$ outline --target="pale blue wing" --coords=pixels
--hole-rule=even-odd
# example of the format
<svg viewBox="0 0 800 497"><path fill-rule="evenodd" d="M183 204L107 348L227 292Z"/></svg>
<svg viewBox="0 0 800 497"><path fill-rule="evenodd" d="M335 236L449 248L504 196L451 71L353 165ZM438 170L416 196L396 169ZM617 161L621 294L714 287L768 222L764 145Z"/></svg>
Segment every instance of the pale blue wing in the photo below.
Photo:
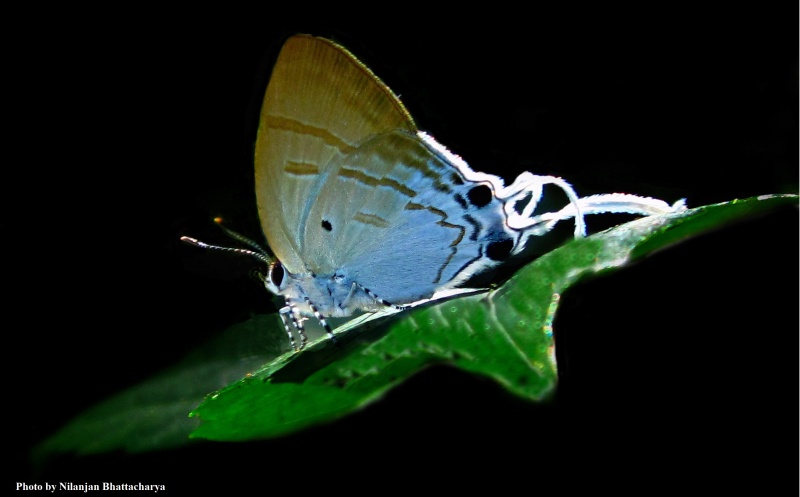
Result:
<svg viewBox="0 0 800 497"><path fill-rule="evenodd" d="M468 181L462 172L465 165L458 167L424 143L417 135L404 131L395 131L369 138L350 154L335 158L326 169L327 177L303 221L304 231L300 246L301 257L312 264L309 269L319 276L341 275L372 291L379 297L394 304L402 304L429 297L437 290L453 286L502 260L519 243L519 233L507 227L502 202L493 195L493 183Z"/></svg>

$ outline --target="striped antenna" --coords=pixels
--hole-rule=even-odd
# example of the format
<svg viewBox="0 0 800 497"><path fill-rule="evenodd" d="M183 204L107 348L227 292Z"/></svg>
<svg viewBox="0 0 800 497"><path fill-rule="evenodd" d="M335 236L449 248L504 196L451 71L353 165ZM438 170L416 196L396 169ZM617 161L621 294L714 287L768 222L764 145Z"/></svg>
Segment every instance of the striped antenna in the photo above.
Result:
<svg viewBox="0 0 800 497"><path fill-rule="evenodd" d="M241 248L221 246L209 244L187 236L181 236L180 240L184 242L204 249L217 250L252 256L268 265L275 263L275 258L268 253L264 248L254 241L224 226L220 217L214 219L215 224L228 236L252 248L253 250Z"/></svg>

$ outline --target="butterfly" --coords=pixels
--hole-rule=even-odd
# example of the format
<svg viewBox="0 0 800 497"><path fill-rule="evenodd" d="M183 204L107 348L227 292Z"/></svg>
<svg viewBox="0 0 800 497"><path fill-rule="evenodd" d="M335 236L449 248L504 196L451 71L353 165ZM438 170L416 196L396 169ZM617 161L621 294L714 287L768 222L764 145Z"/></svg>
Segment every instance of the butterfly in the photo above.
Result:
<svg viewBox="0 0 800 497"><path fill-rule="evenodd" d="M285 42L276 61L263 100L255 148L255 183L259 218L273 257L239 234L228 232L255 249L228 249L257 256L269 265L263 281L267 289L285 299L280 314L293 349L298 350L308 342L302 322L313 315L333 339L326 318L351 316L356 311L374 312L386 308L402 309L461 289L470 279L496 267L521 252L530 237L544 235L560 220L575 219L575 237L585 235L584 215L609 212L651 215L684 208L682 201L671 206L662 200L617 193L580 198L569 183L558 177L522 173L508 186L497 176L471 170L467 163L420 129L397 96L347 49L328 39L306 35L294 35ZM563 189L569 202L561 210L533 215L547 184ZM207 247L217 248L185 236L184 241ZM293 335L301 337L299 348Z"/></svg>

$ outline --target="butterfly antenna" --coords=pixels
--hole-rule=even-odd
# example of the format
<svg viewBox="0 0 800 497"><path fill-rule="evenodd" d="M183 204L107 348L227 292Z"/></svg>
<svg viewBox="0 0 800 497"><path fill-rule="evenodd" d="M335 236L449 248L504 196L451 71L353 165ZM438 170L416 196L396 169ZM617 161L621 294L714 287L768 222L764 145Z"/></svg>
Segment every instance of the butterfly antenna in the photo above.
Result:
<svg viewBox="0 0 800 497"><path fill-rule="evenodd" d="M236 240L241 242L250 247L256 252L262 255L271 261L275 258L269 253L258 243L224 226L221 218L218 217L214 219L215 224L228 236Z"/></svg>
<svg viewBox="0 0 800 497"><path fill-rule="evenodd" d="M268 265L274 262L274 258L262 247L252 240L238 233L223 226L221 218L215 218L214 221L226 235L251 247L254 250L232 247L228 247L208 244L191 237L183 236L179 239L186 243L205 249L224 251L247 255L257 258Z"/></svg>

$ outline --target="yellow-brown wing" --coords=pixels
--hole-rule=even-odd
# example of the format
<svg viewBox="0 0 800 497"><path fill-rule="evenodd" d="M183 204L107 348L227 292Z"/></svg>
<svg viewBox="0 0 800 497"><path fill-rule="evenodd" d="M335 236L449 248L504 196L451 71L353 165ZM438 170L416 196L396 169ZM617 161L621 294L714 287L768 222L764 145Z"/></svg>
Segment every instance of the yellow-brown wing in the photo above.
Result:
<svg viewBox="0 0 800 497"><path fill-rule="evenodd" d="M305 271L305 265L301 259L304 223L312 206L330 173L331 164L341 164L342 157L352 153L359 145L375 135L398 129L415 132L416 127L412 118L393 92L347 50L331 41L306 35L296 35L286 41L275 64L263 101L255 151L255 178L258 209L262 227L271 249L288 270L295 273Z"/></svg>

